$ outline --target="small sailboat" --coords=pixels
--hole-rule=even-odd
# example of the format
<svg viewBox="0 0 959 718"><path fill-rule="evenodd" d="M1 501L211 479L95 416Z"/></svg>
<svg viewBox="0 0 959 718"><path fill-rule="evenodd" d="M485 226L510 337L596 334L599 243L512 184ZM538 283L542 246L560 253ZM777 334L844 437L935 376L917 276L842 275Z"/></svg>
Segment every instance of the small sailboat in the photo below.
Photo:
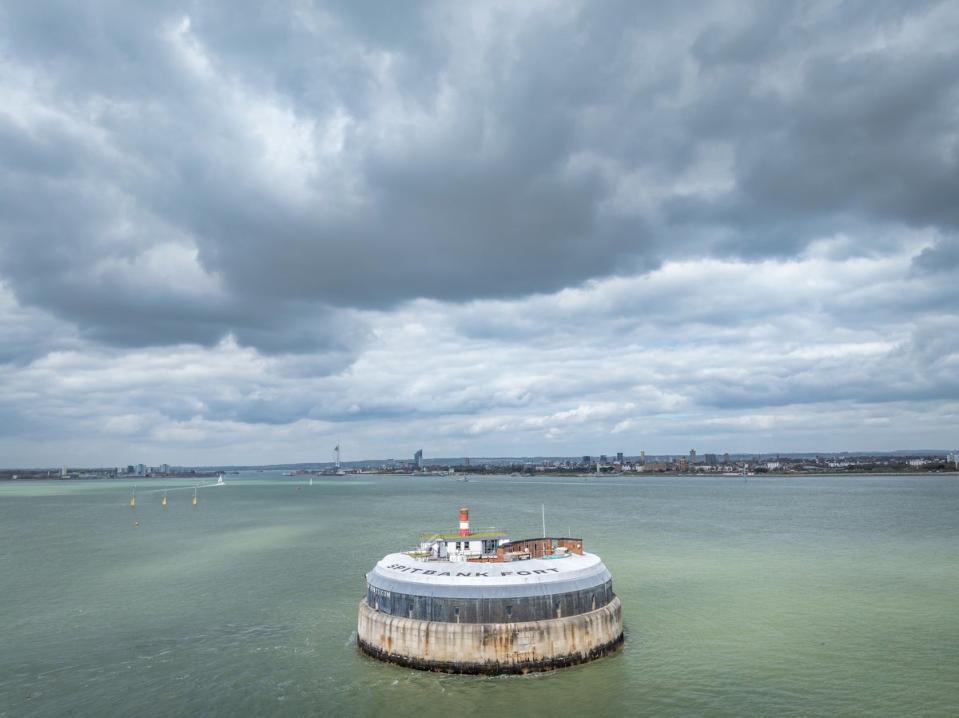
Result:
<svg viewBox="0 0 959 718"><path fill-rule="evenodd" d="M168 501L166 493L165 492L161 500L161 508L166 509L168 505Z"/></svg>
<svg viewBox="0 0 959 718"><path fill-rule="evenodd" d="M197 487L194 487L194 495L192 498L192 506L195 507L198 505Z"/></svg>
<svg viewBox="0 0 959 718"><path fill-rule="evenodd" d="M221 474L218 475L218 479L215 485L218 486L224 486L225 484L222 472Z"/></svg>
<svg viewBox="0 0 959 718"><path fill-rule="evenodd" d="M309 486L313 487L313 477L310 477L309 484Z"/></svg>
<svg viewBox="0 0 959 718"><path fill-rule="evenodd" d="M129 505L131 509L135 509L136 507L136 503L135 486L134 486L132 495L130 500Z"/></svg>

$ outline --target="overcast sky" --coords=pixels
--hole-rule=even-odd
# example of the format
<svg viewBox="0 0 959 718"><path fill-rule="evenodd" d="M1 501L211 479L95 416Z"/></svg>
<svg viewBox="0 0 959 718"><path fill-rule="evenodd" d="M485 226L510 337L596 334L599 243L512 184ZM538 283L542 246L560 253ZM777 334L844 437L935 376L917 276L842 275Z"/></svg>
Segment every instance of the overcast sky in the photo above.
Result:
<svg viewBox="0 0 959 718"><path fill-rule="evenodd" d="M953 2L555 2L411 3L113 2L0 4L0 466L326 461L340 442L344 458L496 455L873 450L959 446L959 5Z"/></svg>

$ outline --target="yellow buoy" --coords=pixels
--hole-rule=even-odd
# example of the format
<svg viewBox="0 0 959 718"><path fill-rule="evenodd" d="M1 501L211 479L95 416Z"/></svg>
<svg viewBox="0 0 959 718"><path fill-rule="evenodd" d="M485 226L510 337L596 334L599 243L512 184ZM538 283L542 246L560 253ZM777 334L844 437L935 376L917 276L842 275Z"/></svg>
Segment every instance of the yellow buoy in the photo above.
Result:
<svg viewBox="0 0 959 718"><path fill-rule="evenodd" d="M167 508L168 503L167 496L164 494L161 501L161 507L165 509L166 508Z"/></svg>

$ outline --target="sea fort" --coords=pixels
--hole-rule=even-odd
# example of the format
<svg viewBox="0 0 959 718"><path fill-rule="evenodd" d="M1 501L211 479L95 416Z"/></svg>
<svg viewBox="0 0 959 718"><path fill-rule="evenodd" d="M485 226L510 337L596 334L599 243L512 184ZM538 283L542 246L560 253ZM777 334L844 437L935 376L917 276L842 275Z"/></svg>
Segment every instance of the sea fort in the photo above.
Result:
<svg viewBox="0 0 959 718"><path fill-rule="evenodd" d="M547 537L513 540L500 532L471 532L468 510L461 508L459 532L427 534L415 550L385 555L367 575L366 595L360 600L357 626L358 644L363 652L382 660L420 669L458 673L491 674L549 670L593 660L616 650L623 642L622 604L613 591L611 574L598 556L585 552L580 537Z"/></svg>

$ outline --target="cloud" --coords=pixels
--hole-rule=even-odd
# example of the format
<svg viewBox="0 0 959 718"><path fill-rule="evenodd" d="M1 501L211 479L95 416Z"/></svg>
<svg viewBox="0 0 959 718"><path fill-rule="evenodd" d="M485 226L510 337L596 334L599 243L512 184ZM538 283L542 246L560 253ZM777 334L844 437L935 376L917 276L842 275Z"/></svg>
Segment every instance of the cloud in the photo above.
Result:
<svg viewBox="0 0 959 718"><path fill-rule="evenodd" d="M133 8L93 4L40 11L20 5L5 10L3 90L11 99L0 123L6 244L0 266L19 299L65 317L97 340L118 344L214 343L230 332L254 346L286 345L263 331L256 307L286 317L289 304L314 307L321 325L332 307L387 307L421 296L454 301L555 291L593 277L646 270L691 253L783 256L802 249L828 226L956 226L957 155L953 111L957 88L948 29L958 22L947 6L864 8L858 17L842 8L776 8L748 14L725 4L705 3L698 13L655 13L655 24L646 8L579 5L422 6L384 33L382 12L360 6L238 12L231 6ZM291 347L324 345L324 338L295 329ZM97 290L110 281L114 310ZM131 281L111 282L107 267L128 275ZM82 40L66 28L88 28Z"/></svg>
<svg viewBox="0 0 959 718"><path fill-rule="evenodd" d="M106 2L11 5L0 15L0 369L5 448L36 457L44 440L83 454L82 437L100 431L102 451L240 451L253 426L277 455L344 430L386 453L425 434L455 451L526 451L542 442L577 453L612 431L624 442L651 436L667 444L695 430L733 439L749 428L802 444L830 401L844 404L842 415L893 437L922 405L941 418L944 441L955 402L956 245L959 150L955 43L959 14L951 3L816 3L791 6L706 2L680 8L628 3L421 4L398 11L364 3L280 6L162 3L142 7Z"/></svg>
<svg viewBox="0 0 959 718"><path fill-rule="evenodd" d="M940 309L956 289L922 292L927 278L908 272L915 255L904 253L897 257L771 260L761 263L707 260L665 265L649 275L594 281L580 288L515 300L477 300L466 305L423 299L394 310L366 310L361 318L372 334L359 356L335 369L323 363L323 355L265 354L228 339L211 348L183 346L163 353L143 349L105 352L84 344L5 368L0 375L7 392L1 404L8 443L28 447L39 432L59 448L96 431L97 451L152 452L156 462L169 456L228 456L234 461L323 459L323 445L342 443L366 455L393 456L426 444L436 453L457 455L554 453L572 455L600 451L678 451L691 442L717 451L886 448L910 437L924 446L947 444L957 427L959 388L959 318ZM750 309L736 318L723 293L731 293ZM873 302L871 296L900 297L899 301ZM849 287L869 285L862 299ZM525 340L511 326L520 317Z"/></svg>
<svg viewBox="0 0 959 718"><path fill-rule="evenodd" d="M959 267L959 236L952 235L947 237L941 237L933 244L924 248L914 259L913 266L919 272L928 273L949 272Z"/></svg>

